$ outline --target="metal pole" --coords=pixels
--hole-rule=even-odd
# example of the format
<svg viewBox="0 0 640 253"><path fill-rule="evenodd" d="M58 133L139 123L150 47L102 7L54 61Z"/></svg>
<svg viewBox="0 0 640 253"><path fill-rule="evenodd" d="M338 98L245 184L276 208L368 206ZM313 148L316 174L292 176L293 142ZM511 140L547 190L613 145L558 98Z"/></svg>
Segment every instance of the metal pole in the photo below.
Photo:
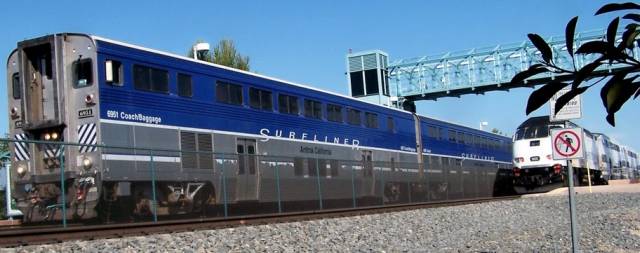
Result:
<svg viewBox="0 0 640 253"><path fill-rule="evenodd" d="M574 186L573 173L572 160L567 160L568 169L569 185L568 189L569 193L570 217L571 228L572 242L572 252L574 253L579 252L579 246L577 226L576 210L575 203L575 193ZM565 128L569 128L568 122L565 122Z"/></svg>
<svg viewBox="0 0 640 253"><path fill-rule="evenodd" d="M575 193L574 189L572 161L568 159L569 186L569 193L570 215L571 230L572 240L572 252L574 253L579 252L578 234L577 227L577 223L575 203Z"/></svg>
<svg viewBox="0 0 640 253"><path fill-rule="evenodd" d="M156 188L156 179L155 172L153 155L153 151L150 151L150 163L152 182L152 193L153 201L152 205L153 211L153 218L155 223L157 223L158 219L157 218L157 207Z"/></svg>
<svg viewBox="0 0 640 253"><path fill-rule="evenodd" d="M322 192L320 179L319 166L319 161L316 154L316 156L315 162L316 164L315 168L316 172L317 190L319 201L319 207L321 211L323 209ZM325 168L326 170L326 167Z"/></svg>
<svg viewBox="0 0 640 253"><path fill-rule="evenodd" d="M67 227L66 212L66 195L65 184L64 169L65 171L64 164L64 145L60 145L60 153L59 157L60 161L60 171L61 189L62 215L61 213L62 217L63 227L66 228Z"/></svg>
<svg viewBox="0 0 640 253"><path fill-rule="evenodd" d="M277 192L278 210L279 213L282 213L281 195L280 184L279 170L279 166L276 166L275 168L276 184Z"/></svg>

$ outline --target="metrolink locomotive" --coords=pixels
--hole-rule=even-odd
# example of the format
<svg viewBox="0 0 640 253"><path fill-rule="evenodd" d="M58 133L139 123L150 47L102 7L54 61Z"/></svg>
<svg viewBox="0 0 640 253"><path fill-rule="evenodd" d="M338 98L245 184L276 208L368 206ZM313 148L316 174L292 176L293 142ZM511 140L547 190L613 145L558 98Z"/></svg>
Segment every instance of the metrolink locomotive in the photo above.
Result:
<svg viewBox="0 0 640 253"><path fill-rule="evenodd" d="M353 200L355 204L442 200L492 196L500 170L511 171L511 140L505 137L451 123L273 78L90 35L65 33L51 35L19 42L7 60L9 117L11 138L13 196L28 222L74 218L81 220L118 214L140 217L201 213L224 204L255 206L266 203L316 203L320 197L327 208L343 200ZM66 206L66 213L43 211Z"/></svg>
<svg viewBox="0 0 640 253"><path fill-rule="evenodd" d="M554 160L551 153L552 149L551 130L562 128L566 125L573 128L580 127L572 122L551 122L548 116L539 116L528 119L519 126L513 138L514 174L514 189L520 193L547 191L567 184L568 178L567 172L568 160ZM636 178L640 168L637 164L637 154L629 148L618 143L604 134L592 132L584 128L583 144L584 150L584 158L571 160L574 171L575 184L582 185L588 185L590 175L592 184L607 184L609 179Z"/></svg>

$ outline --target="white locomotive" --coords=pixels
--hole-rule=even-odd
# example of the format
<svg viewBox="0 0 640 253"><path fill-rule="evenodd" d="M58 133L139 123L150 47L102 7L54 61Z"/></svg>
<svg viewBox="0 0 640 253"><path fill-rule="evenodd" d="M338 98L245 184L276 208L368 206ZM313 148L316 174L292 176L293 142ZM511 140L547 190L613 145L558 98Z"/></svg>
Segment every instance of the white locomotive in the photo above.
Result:
<svg viewBox="0 0 640 253"><path fill-rule="evenodd" d="M565 127L565 122L551 122L547 116L529 118L519 126L513 138L514 184L517 192L546 191L564 184L567 178L567 160L554 160L552 156L552 142L550 134L552 129ZM604 134L593 134L585 128L583 142L585 153L584 158L571 160L574 171L574 177L577 185L588 184L588 175L590 175L592 184L607 184L607 178L602 175L611 175L611 159L619 159L619 152L612 152L610 147L612 143ZM569 127L579 127L572 122L566 122Z"/></svg>

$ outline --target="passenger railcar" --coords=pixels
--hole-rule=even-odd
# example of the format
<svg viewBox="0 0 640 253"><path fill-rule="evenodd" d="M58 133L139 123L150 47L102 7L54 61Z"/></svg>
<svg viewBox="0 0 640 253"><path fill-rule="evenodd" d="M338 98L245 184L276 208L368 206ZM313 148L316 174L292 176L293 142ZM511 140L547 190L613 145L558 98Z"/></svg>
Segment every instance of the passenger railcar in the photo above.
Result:
<svg viewBox="0 0 640 253"><path fill-rule="evenodd" d="M60 213L54 217L45 217L32 210L42 206L34 203L62 204L60 174L62 170L68 210L65 216L86 219L115 212L145 217L153 210L153 199L157 199L155 214L162 215L199 212L220 204L301 203L317 201L319 191L326 202L346 200L395 202L407 197L426 201L494 195L497 175L511 167L510 142L508 138L451 123L364 102L348 97L281 80L94 36L67 33L52 35L21 42L8 58L10 126L11 135L18 142L12 143L14 196L22 212L34 214L25 218L26 222L61 218ZM48 140L82 144L62 147L28 142ZM276 187L283 190L275 194Z"/></svg>

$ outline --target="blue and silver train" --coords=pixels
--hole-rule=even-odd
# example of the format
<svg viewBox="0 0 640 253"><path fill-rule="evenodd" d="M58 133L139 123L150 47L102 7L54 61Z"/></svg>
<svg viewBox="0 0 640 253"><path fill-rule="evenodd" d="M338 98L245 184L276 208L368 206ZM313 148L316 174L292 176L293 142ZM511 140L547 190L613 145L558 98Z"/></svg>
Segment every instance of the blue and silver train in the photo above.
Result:
<svg viewBox="0 0 640 253"><path fill-rule="evenodd" d="M322 183L321 196L329 209L331 203L354 199L362 203L392 203L406 199L429 201L493 196L512 181L500 177L504 171L511 172L511 142L510 138L321 90L273 78L108 39L82 34L62 33L21 41L10 55L7 62L10 135L15 141L11 144L13 196L28 222L67 218L88 219L119 212L139 216L197 213L224 204L257 205L276 202L298 204L317 200L320 178ZM63 204L69 208L54 215L36 210ZM56 146L44 141L59 141L68 145Z"/></svg>

